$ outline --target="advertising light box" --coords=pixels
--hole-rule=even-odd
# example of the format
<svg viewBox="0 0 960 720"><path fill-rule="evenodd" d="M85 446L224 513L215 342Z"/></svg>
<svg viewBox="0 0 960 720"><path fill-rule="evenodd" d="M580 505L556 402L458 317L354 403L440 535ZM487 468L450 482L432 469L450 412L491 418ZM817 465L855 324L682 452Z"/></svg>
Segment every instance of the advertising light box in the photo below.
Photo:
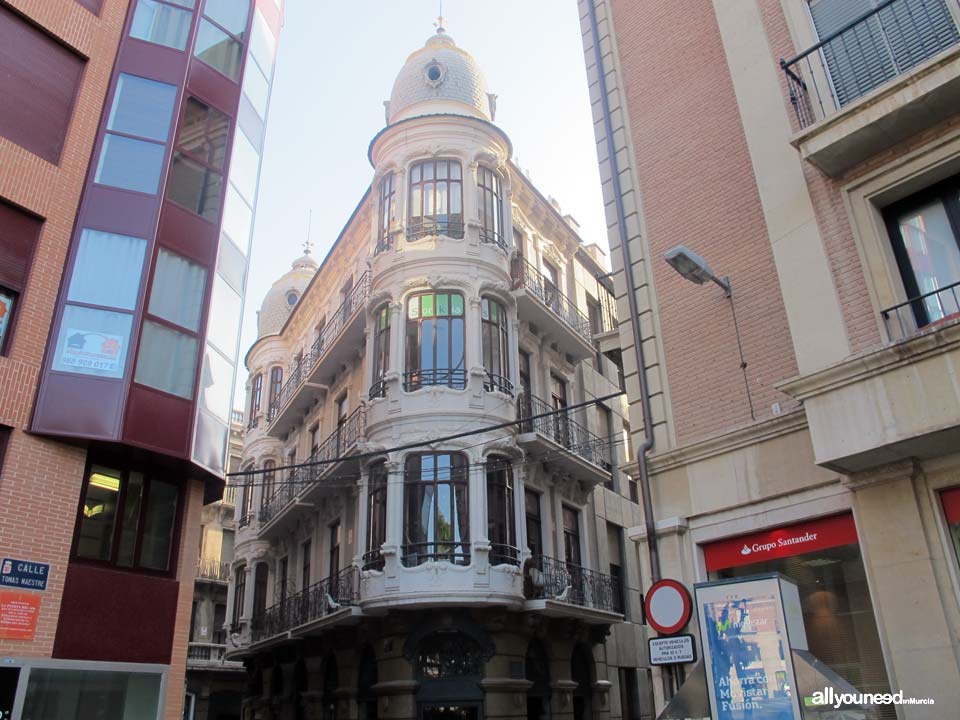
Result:
<svg viewBox="0 0 960 720"><path fill-rule="evenodd" d="M777 573L695 585L695 609L699 623L709 696L714 720L802 720L792 660L792 649L807 649L797 586Z"/></svg>

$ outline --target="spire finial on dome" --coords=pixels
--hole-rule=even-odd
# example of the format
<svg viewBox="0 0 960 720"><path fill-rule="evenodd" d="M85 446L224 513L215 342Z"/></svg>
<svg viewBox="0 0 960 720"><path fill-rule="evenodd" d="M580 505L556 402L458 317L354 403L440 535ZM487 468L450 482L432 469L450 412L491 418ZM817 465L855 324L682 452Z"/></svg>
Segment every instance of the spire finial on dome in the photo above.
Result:
<svg viewBox="0 0 960 720"><path fill-rule="evenodd" d="M445 24L445 19L442 13L442 7L443 3L442 0L439 0L439 14L437 20L434 24L437 29L436 31L438 35L443 35L446 31Z"/></svg>
<svg viewBox="0 0 960 720"><path fill-rule="evenodd" d="M304 255L310 255L312 251L311 229L312 225L312 210L310 208L308 216L308 230L307 237L304 243Z"/></svg>

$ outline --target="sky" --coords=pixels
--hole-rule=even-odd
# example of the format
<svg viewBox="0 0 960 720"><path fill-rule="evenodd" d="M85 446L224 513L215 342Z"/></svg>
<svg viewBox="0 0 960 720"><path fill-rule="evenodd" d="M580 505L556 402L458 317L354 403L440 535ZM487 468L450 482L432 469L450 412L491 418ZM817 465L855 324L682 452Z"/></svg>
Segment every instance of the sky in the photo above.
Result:
<svg viewBox="0 0 960 720"><path fill-rule="evenodd" d="M268 289L302 253L309 225L314 257L321 262L372 179L373 170L367 158L368 143L384 126L383 101L389 98L394 80L409 54L421 47L434 31L439 0L286 0L265 142L241 342L241 358L256 339L256 313ZM443 13L448 34L475 58L485 75L489 91L498 94L496 124L511 137L515 160L544 195L557 198L563 211L578 220L584 242L607 246L600 184L576 0L443 0ZM234 406L242 409L246 370L240 365Z"/></svg>

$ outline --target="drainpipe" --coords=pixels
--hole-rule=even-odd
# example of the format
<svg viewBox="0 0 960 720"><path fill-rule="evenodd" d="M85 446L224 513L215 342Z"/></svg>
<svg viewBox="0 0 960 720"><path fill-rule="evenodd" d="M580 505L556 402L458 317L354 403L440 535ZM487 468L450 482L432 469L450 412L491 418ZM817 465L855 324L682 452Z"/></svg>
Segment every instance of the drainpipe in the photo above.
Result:
<svg viewBox="0 0 960 720"><path fill-rule="evenodd" d="M653 448L654 440L650 396L642 343L642 338L630 252L626 230L622 188L614 141L612 122L598 29L595 0L587 0L600 92L600 97L608 155L611 171L617 218L617 230L622 254L623 270L627 286L627 293L641 396L645 440L638 452L637 462L646 531L646 539L652 583L662 579L647 462L647 454Z"/></svg>

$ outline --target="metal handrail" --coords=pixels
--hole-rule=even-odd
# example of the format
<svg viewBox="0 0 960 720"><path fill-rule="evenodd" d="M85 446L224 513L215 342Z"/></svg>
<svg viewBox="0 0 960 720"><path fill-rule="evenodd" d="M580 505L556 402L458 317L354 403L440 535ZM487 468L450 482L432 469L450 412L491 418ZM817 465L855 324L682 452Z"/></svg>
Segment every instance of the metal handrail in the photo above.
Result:
<svg viewBox="0 0 960 720"><path fill-rule="evenodd" d="M368 391L368 396L370 399L386 397L387 391L387 380L381 377L372 384Z"/></svg>
<svg viewBox="0 0 960 720"><path fill-rule="evenodd" d="M512 397L514 388L513 383L507 378L501 375L495 374L487 371L484 383L484 390L489 392L496 391L504 393Z"/></svg>
<svg viewBox="0 0 960 720"><path fill-rule="evenodd" d="M523 571L524 581L524 595L528 600L547 599L612 612L621 612L617 604L622 602L622 586L619 580L609 575L588 569L579 565L543 555L534 555L525 562Z"/></svg>
<svg viewBox="0 0 960 720"><path fill-rule="evenodd" d="M518 419L532 418L520 424L521 433L535 432L555 442L588 462L610 472L612 468L610 457L611 440L602 438L589 431L584 424L576 420L574 411L568 411L542 417L537 417L556 410L551 404L531 394L521 394L518 400Z"/></svg>
<svg viewBox="0 0 960 720"><path fill-rule="evenodd" d="M491 543L490 549L488 557L490 566L497 565L508 564L518 566L519 564L520 553L518 548L514 546L500 543Z"/></svg>
<svg viewBox="0 0 960 720"><path fill-rule="evenodd" d="M404 543L402 550L402 561L404 566L411 567L432 561L437 562L448 562L455 565L466 565L470 563L471 543L451 540L412 543Z"/></svg>
<svg viewBox="0 0 960 720"><path fill-rule="evenodd" d="M359 569L353 565L334 575L321 580L273 605L254 617L251 622L251 641L255 642L275 636L294 628L319 619L344 607L358 606L360 599L360 582Z"/></svg>
<svg viewBox="0 0 960 720"><path fill-rule="evenodd" d="M813 55L822 51L830 52L830 44L839 39L843 44L843 55L852 63L865 60L862 37L854 35L852 49L848 48L843 36L876 17L883 37L880 45L887 51L894 75L878 79L869 77L866 89L861 90L858 81L856 94L848 98L847 102L862 95L946 48L955 43L942 44L938 38L935 51L901 66L891 48L890 33L884 25L884 20L879 14L901 0L885 0L879 4L846 23L802 52L789 59L781 59L779 63L785 76L790 102L795 111L801 130L817 121L811 101L808 85L801 75L799 63L804 62L815 93L822 117L828 114L824 106L824 95L831 96L833 90L828 88L822 93L816 82L816 76L810 59ZM896 9L892 9L889 17L896 23L897 31L904 35ZM912 31L919 36L920 30L908 7L906 13L912 24ZM825 64L825 56L820 58L825 74L830 76L830 68ZM837 105L846 104L839 95ZM929 10L926 17L929 21ZM876 45L871 38L870 43Z"/></svg>
<svg viewBox="0 0 960 720"><path fill-rule="evenodd" d="M452 369L442 368L433 368L409 371L403 375L403 387L406 392L413 392L424 387L437 386L443 386L455 389L462 390L466 388L467 373L465 369L459 368Z"/></svg>
<svg viewBox="0 0 960 720"><path fill-rule="evenodd" d="M533 294L575 332L588 342L592 342L592 336L589 318L577 308L575 304L550 281L534 266L524 258L517 256L512 264L511 272L514 290L524 289Z"/></svg>
<svg viewBox="0 0 960 720"><path fill-rule="evenodd" d="M305 462L290 469L286 478L277 485L275 491L265 502L259 512L259 521L264 524L276 517L287 505L306 494L320 481L330 475L336 465L330 461L342 457L356 447L366 430L366 407L362 404L331 432ZM321 461L325 464L315 464Z"/></svg>
<svg viewBox="0 0 960 720"><path fill-rule="evenodd" d="M385 559L380 548L376 548L365 553L362 557L362 570L375 570L382 571L385 565Z"/></svg>
<svg viewBox="0 0 960 720"><path fill-rule="evenodd" d="M371 283L371 275L368 269L358 280L345 299L333 314L310 349L290 373L281 390L279 402L268 410L268 422L272 423L283 409L291 400L320 361L335 344L341 333L355 315L363 310L370 291Z"/></svg>
<svg viewBox="0 0 960 720"><path fill-rule="evenodd" d="M406 227L405 232L408 241L415 241L425 237L443 235L456 239L462 239L464 236L465 224L463 221L456 221L450 220L444 221L440 221L433 219L426 219L421 221L409 223Z"/></svg>
<svg viewBox="0 0 960 720"><path fill-rule="evenodd" d="M918 330L928 326L943 322L960 314L960 300L958 300L958 289L960 285L959 281L954 283L914 297L880 311L889 340L904 339ZM890 325L891 314L896 316L900 333L896 338L893 334ZM906 324L901 311L909 308ZM913 323L909 322L912 316Z"/></svg>
<svg viewBox="0 0 960 720"><path fill-rule="evenodd" d="M482 243L495 245L505 252L508 250L507 244L501 233L488 228L480 228L480 240Z"/></svg>

